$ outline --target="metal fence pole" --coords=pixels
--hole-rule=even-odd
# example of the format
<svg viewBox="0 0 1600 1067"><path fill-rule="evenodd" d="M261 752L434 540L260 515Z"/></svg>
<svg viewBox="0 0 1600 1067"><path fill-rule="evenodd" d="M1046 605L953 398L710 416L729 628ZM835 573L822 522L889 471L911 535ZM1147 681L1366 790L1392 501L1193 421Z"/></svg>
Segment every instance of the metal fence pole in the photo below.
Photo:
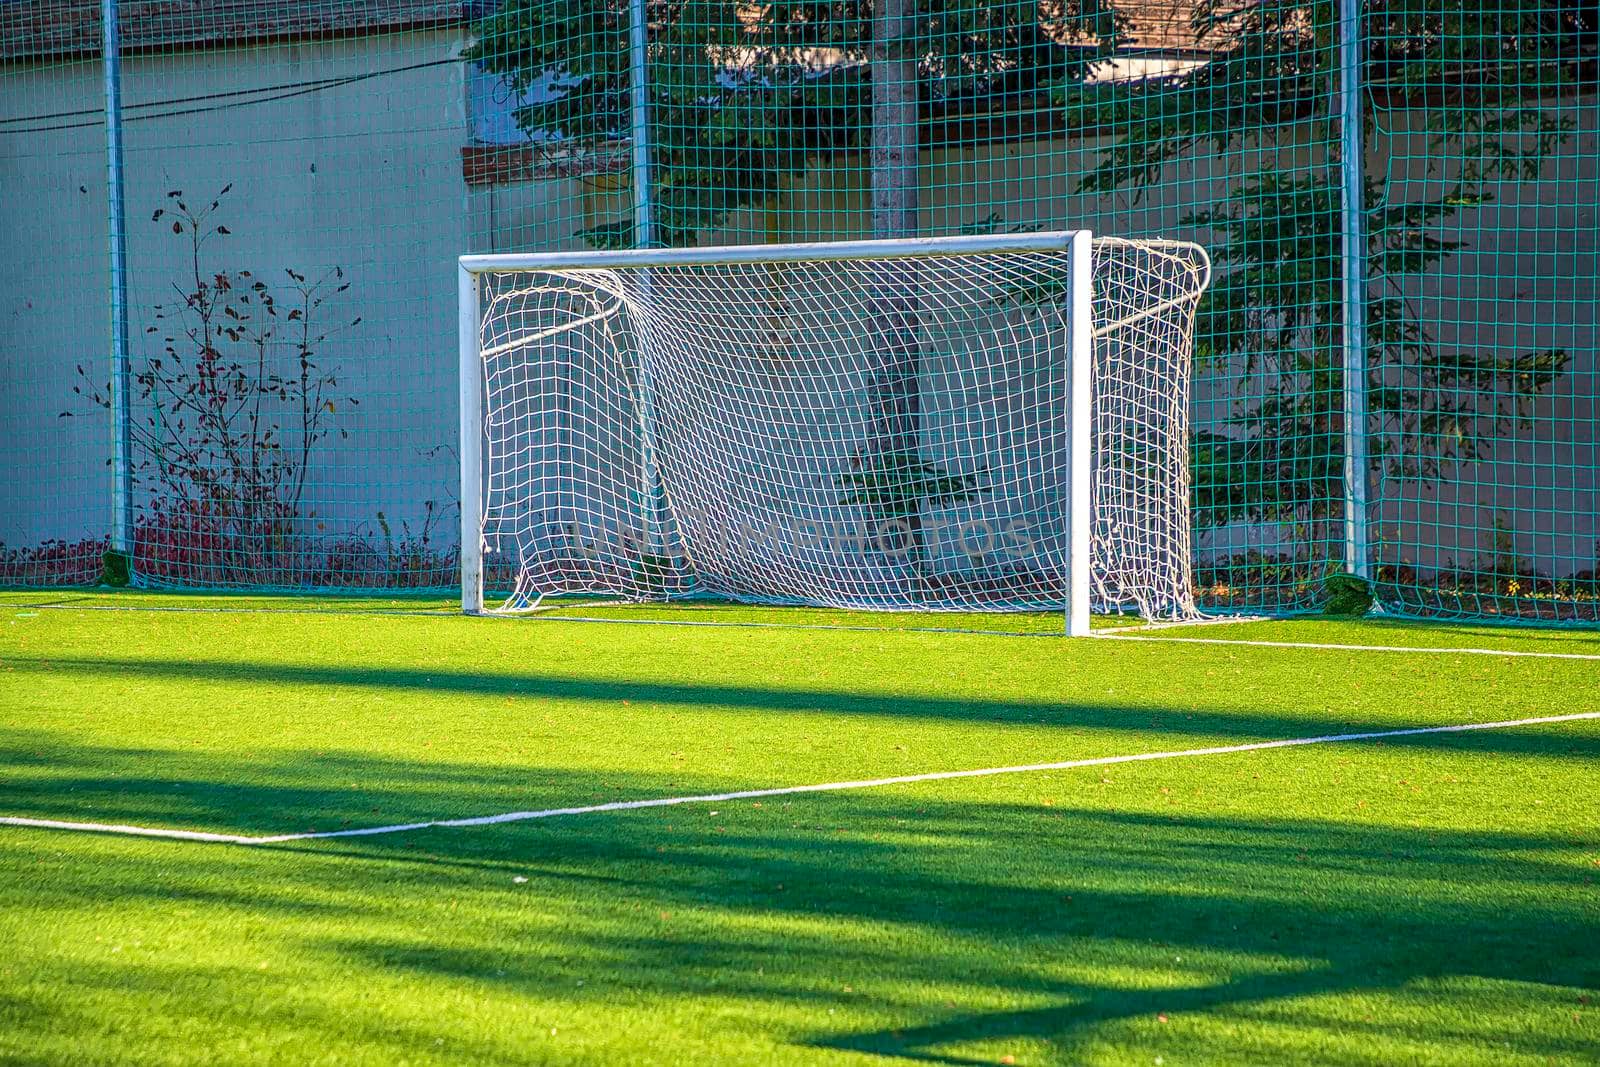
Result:
<svg viewBox="0 0 1600 1067"><path fill-rule="evenodd" d="M631 157L635 234L634 246L642 248L652 247L655 239L650 180L651 152L649 129L649 98L647 64L648 34L646 0L630 0L629 50L630 54Z"/></svg>
<svg viewBox="0 0 1600 1067"><path fill-rule="evenodd" d="M1344 472L1345 492L1344 524L1346 572L1369 580L1367 392L1368 384L1366 342L1366 232L1364 210L1364 134L1361 0L1339 0L1339 106L1341 133L1341 195L1342 247Z"/></svg>
<svg viewBox="0 0 1600 1067"><path fill-rule="evenodd" d="M647 0L630 0L629 50L630 60L630 113L635 248L651 248L656 242L651 180L652 157L649 118L648 47ZM665 551L667 521L665 491L660 472L653 381L647 361L647 345L638 346L638 402L641 439L641 457L646 496L645 507L646 534L653 556ZM652 284L649 270L640 277L640 293L647 302L650 297Z"/></svg>
<svg viewBox="0 0 1600 1067"><path fill-rule="evenodd" d="M108 188L108 222L112 367L111 389L113 426L113 551L125 554L132 552L133 530L129 334L128 325L120 64L117 0L102 0L102 42Z"/></svg>

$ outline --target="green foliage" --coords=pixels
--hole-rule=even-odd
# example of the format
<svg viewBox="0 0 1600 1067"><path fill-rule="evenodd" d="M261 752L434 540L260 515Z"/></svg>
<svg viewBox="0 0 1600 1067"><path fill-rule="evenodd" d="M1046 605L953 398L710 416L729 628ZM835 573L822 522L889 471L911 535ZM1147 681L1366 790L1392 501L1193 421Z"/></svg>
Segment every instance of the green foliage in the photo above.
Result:
<svg viewBox="0 0 1600 1067"><path fill-rule="evenodd" d="M953 474L936 465L925 462L914 450L895 448L868 448L859 451L853 458L851 468L839 476L840 488L847 490L841 498L841 505L862 507L868 514L872 543L904 553L914 565L921 565L926 551L920 534L924 509L954 507L976 498L985 489L981 484L987 472L981 470L970 474Z"/></svg>
<svg viewBox="0 0 1600 1067"><path fill-rule="evenodd" d="M107 549L102 555L102 566L101 583L110 587L119 588L127 587L130 583L131 575L131 558L127 552Z"/></svg>
<svg viewBox="0 0 1600 1067"><path fill-rule="evenodd" d="M682 571L672 557L654 554L644 554L633 563L632 586L640 591L641 598L648 600L663 599L670 590L672 579Z"/></svg>
<svg viewBox="0 0 1600 1067"><path fill-rule="evenodd" d="M734 210L771 201L789 178L799 177L825 158L866 149L871 139L871 0L744 5L713 0L648 0L648 73L657 243L694 245L698 232L722 224ZM1036 96L1045 86L1082 81L1090 64L1113 48L1123 20L1106 0L1067 0L1042 6L1033 0L933 0L920 6L910 47L919 61L922 118L982 113ZM481 23L468 57L521 91L538 87L546 98L517 111L518 124L554 153L599 153L629 135L628 4L623 0L508 0ZM631 218L590 229L582 236L598 247L629 247L635 242ZM1067 38L1087 45L1062 47Z"/></svg>
<svg viewBox="0 0 1600 1067"><path fill-rule="evenodd" d="M1491 202L1500 186L1533 180L1572 126L1543 106L1549 95L1569 90L1582 73L1577 39L1588 31L1573 9L1549 0L1524 0L1520 8L1467 12L1451 0L1368 4L1366 15L1369 130L1386 114L1372 104L1420 112L1428 122L1427 199L1396 203L1382 179L1366 182L1369 447L1375 469L1397 478L1437 480L1456 462L1486 457L1494 441L1531 417L1534 403L1564 373L1570 357L1561 349L1507 352L1443 347L1402 286L1408 278L1439 273L1462 246L1450 233L1459 212ZM1342 509L1344 448L1341 218L1336 158L1286 171L1272 153L1220 201L1183 219L1205 234L1218 271L1201 310L1196 355L1235 379L1235 408L1221 431L1200 430L1193 444L1196 518L1204 525L1265 521L1308 525L1323 542ZM1335 12L1330 2L1241 3L1216 0L1196 9L1196 39L1225 42L1217 58L1158 90L1112 105L1085 96L1080 106L1126 132L1078 186L1084 192L1151 191L1168 165L1195 152L1234 156L1247 149L1273 147L1278 128L1290 122L1316 122L1325 143L1335 143ZM1494 107L1468 97L1475 92L1495 95Z"/></svg>
<svg viewBox="0 0 1600 1067"><path fill-rule="evenodd" d="M849 491L840 499L843 505L864 507L880 522L892 522L919 515L924 508L952 507L973 500L983 489L980 484L985 472L964 475L954 474L901 450L862 453L857 457L851 469L839 476L840 485Z"/></svg>
<svg viewBox="0 0 1600 1067"><path fill-rule="evenodd" d="M1325 581L1326 600L1324 609L1327 614L1345 616L1363 616L1370 610L1374 602L1371 585L1365 580L1350 574L1330 574Z"/></svg>

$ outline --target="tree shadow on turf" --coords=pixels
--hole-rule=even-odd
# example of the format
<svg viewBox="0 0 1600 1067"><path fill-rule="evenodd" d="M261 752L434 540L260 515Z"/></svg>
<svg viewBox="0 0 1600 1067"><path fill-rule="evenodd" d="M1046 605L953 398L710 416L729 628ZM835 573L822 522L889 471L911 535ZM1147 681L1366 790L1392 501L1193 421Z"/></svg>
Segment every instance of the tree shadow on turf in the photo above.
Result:
<svg viewBox="0 0 1600 1067"><path fill-rule="evenodd" d="M197 739L190 748L86 745L62 731L0 727L0 815L268 836L478 817L513 812L806 784L814 779L775 756L751 763L746 778L704 774L685 767L666 774L627 769L581 775L569 767L542 765L539 734L530 736L525 756L476 761L458 752L450 758L407 759L366 751L219 751ZM1028 705L994 702L966 709L974 721L1060 727L1069 732L1058 747L1029 754L1034 763L1331 733L1384 729L1388 724L1360 722L1333 723L1288 715L1234 714L1163 709ZM1351 749L1474 752L1578 760L1600 758L1600 731L1552 727L1414 735L1351 743ZM907 702L926 715L929 701L889 702L843 694L776 694L765 707L776 714L799 709L874 715L907 714ZM851 763L839 777L966 769L947 755L902 762L892 769L864 771ZM702 688L662 694L653 695L664 704L686 703L710 693ZM615 700L638 689L585 686L591 700ZM566 686L541 687L523 678L513 684L531 699ZM737 693L744 707L758 707L759 690ZM956 702L936 702L943 714L954 714ZM1177 774L1190 760L1172 761Z"/></svg>
<svg viewBox="0 0 1600 1067"><path fill-rule="evenodd" d="M80 914L118 903L180 904L208 915L271 914L283 935L349 977L412 975L455 989L598 1010L642 997L670 1005L731 996L745 1020L805 1055L840 1051L961 1064L1002 1042L1034 1042L1071 1061L1117 1041L1199 1058L1217 1047L1154 1018L1230 1020L1278 1034L1258 1058L1300 1058L1293 1025L1310 1025L1340 1060L1365 1055L1337 1041L1360 1033L1376 1063L1414 1057L1420 1033L1450 1054L1491 1056L1503 1016L1471 1022L1475 1004L1456 984L1542 990L1505 996L1508 1011L1554 1011L1537 1025L1514 1027L1520 1053L1577 1058L1594 1036L1567 1023L1577 993L1600 985L1591 947L1600 941L1593 885L1574 848L1600 853L1590 826L1569 835L1366 826L1335 814L1289 819L1163 813L1079 797L1062 804L920 801L904 790L777 799L714 816L704 807L259 849L98 839L48 849L113 856L56 880L36 871L39 835L0 830L0 868L30 872L3 904L22 913ZM756 782L683 772L586 775L529 761L509 766L337 750L248 752L76 744L69 730L0 731L0 802L9 814L266 833L314 830L777 784L781 762L751 765ZM512 708L587 701L598 715L628 699L638 708L721 708L1063 728L1061 759L1121 752L1131 731L1158 749L1414 725L1344 713L1005 700L386 667L108 660L7 660L13 669L69 678L259 685L265 738L275 715L295 714L287 686L510 700ZM1600 733L1549 728L1387 739L1385 749L1540 757L1570 769L1600 754ZM226 1018L229 975L195 973L168 1010ZM985 798L1096 783L1092 770L985 784ZM1437 1007L1364 1021L1349 1001L1402 1002L1420 986L1437 989ZM280 1025L325 1027L330 1046L340 1039L338 1011L317 1012L315 995L282 1016ZM142 964L86 968L79 959L61 980L120 988ZM1271 1020L1271 1007L1316 997L1335 1006L1315 1024ZM1194 763L1143 765L1140 780L1182 781ZM446 919L442 901L461 899L476 912L469 923ZM1463 705L1451 719L1509 717Z"/></svg>
<svg viewBox="0 0 1600 1067"><path fill-rule="evenodd" d="M1454 708L1398 708L1393 716L1378 720L1357 710L1309 715L1284 708L1238 711L1227 707L1159 706L1135 702L1094 703L941 697L895 691L843 691L765 686L684 683L645 679L588 678L528 672L455 671L441 668L337 666L239 661L213 662L178 659L93 659L6 657L10 670L43 674L97 676L303 688L354 689L440 695L685 708L817 713L850 716L1050 725L1080 730L1143 729L1172 735L1165 748L1178 748L1185 735L1210 739L1207 743L1265 740L1519 717L1500 705L1479 710L1464 696ZM1484 745L1505 753L1546 752L1551 732L1525 729L1477 735L1471 742L1446 734L1387 739L1385 743L1418 747ZM1573 755L1600 756L1600 734L1566 735L1567 748ZM1543 714L1596 709L1581 703L1568 708L1541 709ZM266 704L264 715L283 714L293 707Z"/></svg>
<svg viewBox="0 0 1600 1067"><path fill-rule="evenodd" d="M1099 769L982 783L976 798L957 803L941 788L827 795L253 849L84 837L50 838L49 851L92 855L51 878L31 865L41 834L0 833L0 869L31 872L0 903L18 912L95 913L109 902L174 904L224 930L240 912L275 915L274 935L353 981L415 977L434 995L534 1003L579 1013L715 1002L734 1028L759 1028L800 1055L863 1053L942 1063L992 1062L1009 1041L1073 1061L1113 1047L1183 1058L1218 1054L1217 1034L1233 1025L1256 1058L1398 1061L1426 1048L1441 1058L1499 1055L1508 1018L1532 1010L1541 1021L1513 1031L1519 1054L1572 1059L1592 1050L1593 1029L1566 1023L1579 995L1600 987L1600 912L1593 908L1600 842L1590 825L1559 833L1420 828L1350 817L1351 797L1331 795L1318 815L1278 819L1217 814L1197 799L1163 810L1158 785L1186 780L1181 764L1150 764L1123 772L1148 787L1131 794L1102 790ZM226 1022L250 1003L255 976L133 959L95 969L62 956L63 980L111 991L164 981L163 1011ZM415 762L282 754L272 777L288 783L367 770L379 790L465 787L468 770ZM348 1032L385 1033L376 1016L352 1022L318 1000L313 982L271 1016L284 1031L321 1030L330 1049ZM412 1020L395 1032L407 1042L458 1039L446 1014L432 1027ZM254 786L270 811L315 799L304 784L280 793ZM595 788L589 777L547 770L551 788L573 796ZM70 788L93 788L90 768L107 754L81 751ZM659 792L666 781L633 775L627 788ZM154 791L128 800L168 810ZM144 757L128 752L111 785ZM485 1060L504 1049L467 1042ZM1407 1007L1420 988L1432 1005ZM1571 738L1546 738L1549 755Z"/></svg>
<svg viewBox="0 0 1600 1067"><path fill-rule="evenodd" d="M1596 891L1570 836L1493 831L1415 830L1314 819L1259 820L1007 804L968 804L860 796L807 799L780 812L702 813L643 818L628 826L587 822L506 830L497 847L475 837L468 845L516 853L515 840L540 843L516 870L534 884L561 886L573 872L616 871L614 904L666 909L642 924L654 933L619 936L600 923L564 929L566 970L593 983L586 997L645 991L669 997L728 994L764 1001L849 1009L855 990L898 1019L891 1025L813 1029L795 1038L810 1047L953 1063L974 1062L959 1046L1027 1038L1065 1051L1165 1016L1237 1014L1242 1023L1277 1002L1320 996L1400 997L1420 982L1519 983L1560 990L1567 1011L1600 982L1589 948L1600 935L1600 915L1587 906ZM494 949L387 938L376 945L342 941L336 950L383 965L471 979L495 959L496 984L540 986L546 966ZM1342 1017L1336 1007L1328 1029L1362 1034L1376 1062L1393 1061L1416 1038L1484 1052L1497 1047L1495 1028L1449 1023L1449 1011L1417 1031L1399 1022ZM1518 1030L1518 1051L1548 1056L1578 1054L1586 1036L1549 1027L1535 1036ZM738 917L735 939L713 937L693 921L673 932L679 911ZM411 842L419 850L458 856L462 843L437 830ZM395 857L402 844L378 840L352 848L347 855ZM1004 1009L970 1007L995 1000L1051 1003Z"/></svg>

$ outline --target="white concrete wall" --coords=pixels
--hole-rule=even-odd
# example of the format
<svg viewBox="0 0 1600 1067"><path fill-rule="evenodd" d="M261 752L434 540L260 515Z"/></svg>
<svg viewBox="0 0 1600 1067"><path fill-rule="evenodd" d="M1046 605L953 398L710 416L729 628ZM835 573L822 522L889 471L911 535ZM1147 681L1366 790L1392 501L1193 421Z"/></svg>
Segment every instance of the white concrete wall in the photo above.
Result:
<svg viewBox="0 0 1600 1067"><path fill-rule="evenodd" d="M271 284L287 283L286 267L313 276L340 266L351 288L326 306L324 324L363 319L319 348L321 365L339 375L337 395L357 398L331 418L349 437L326 440L314 456L307 496L325 535L372 532L381 510L395 527L420 521L425 501L453 502L456 374L454 258L469 246L469 216L459 153L468 135L461 65L453 62L394 74L392 68L450 58L460 45L456 33L434 32L125 59L124 73L130 316L135 367L161 350L161 334L146 334L156 304L172 302L189 268L187 240L150 216L175 188L202 205L233 183L214 219L232 232L206 246L202 273L248 271ZM109 368L103 130L98 124L49 133L16 133L0 128L0 428L0 542L14 546L104 534L110 521L105 415L71 396L80 362L104 382ZM99 64L0 69L0 118L82 111L91 123L102 101ZM140 105L276 86L268 92L146 107ZM325 83L343 76L362 79L346 86ZM195 112L148 119L152 112Z"/></svg>
<svg viewBox="0 0 1600 1067"><path fill-rule="evenodd" d="M82 63L65 66L0 68L0 119L71 112L75 114L0 125L0 381L0 544L29 548L46 539L100 537L109 529L112 514L109 423L102 413L73 398L78 363L101 375L109 363L105 139L92 111L101 101L98 63ZM16 132L18 127L78 127Z"/></svg>

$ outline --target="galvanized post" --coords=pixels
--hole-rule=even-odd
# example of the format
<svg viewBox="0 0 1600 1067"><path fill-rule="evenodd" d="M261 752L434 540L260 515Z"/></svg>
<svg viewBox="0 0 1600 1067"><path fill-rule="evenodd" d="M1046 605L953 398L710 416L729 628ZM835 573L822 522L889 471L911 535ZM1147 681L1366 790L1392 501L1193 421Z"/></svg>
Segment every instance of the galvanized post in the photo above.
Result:
<svg viewBox="0 0 1600 1067"><path fill-rule="evenodd" d="M1340 0L1339 21L1342 252L1344 490L1345 571L1363 579L1370 579L1368 528L1368 476L1367 399L1368 377L1366 345L1366 240L1364 192L1364 132L1361 0Z"/></svg>
<svg viewBox="0 0 1600 1067"><path fill-rule="evenodd" d="M646 0L630 0L629 52L630 56L630 109L632 178L634 214L634 242L636 248L652 248L656 242L651 179L652 156L649 120L648 29ZM658 465L657 421L653 381L647 362L648 345L638 346L637 376L642 471L646 493L645 510L646 538L653 556L664 552L666 520L665 492ZM651 272L643 271L640 278L641 297L650 300ZM647 324L641 320L635 327L642 330Z"/></svg>
<svg viewBox="0 0 1600 1067"><path fill-rule="evenodd" d="M650 175L651 159L647 55L648 35L646 0L630 0L629 50L630 54L631 151L635 236L635 247L648 248L654 244L654 225Z"/></svg>
<svg viewBox="0 0 1600 1067"><path fill-rule="evenodd" d="M133 524L129 332L128 323L126 249L120 72L120 40L117 0L102 0L102 47L108 181L108 217L110 272L111 392L113 427L113 511L112 550L125 556L133 550Z"/></svg>

